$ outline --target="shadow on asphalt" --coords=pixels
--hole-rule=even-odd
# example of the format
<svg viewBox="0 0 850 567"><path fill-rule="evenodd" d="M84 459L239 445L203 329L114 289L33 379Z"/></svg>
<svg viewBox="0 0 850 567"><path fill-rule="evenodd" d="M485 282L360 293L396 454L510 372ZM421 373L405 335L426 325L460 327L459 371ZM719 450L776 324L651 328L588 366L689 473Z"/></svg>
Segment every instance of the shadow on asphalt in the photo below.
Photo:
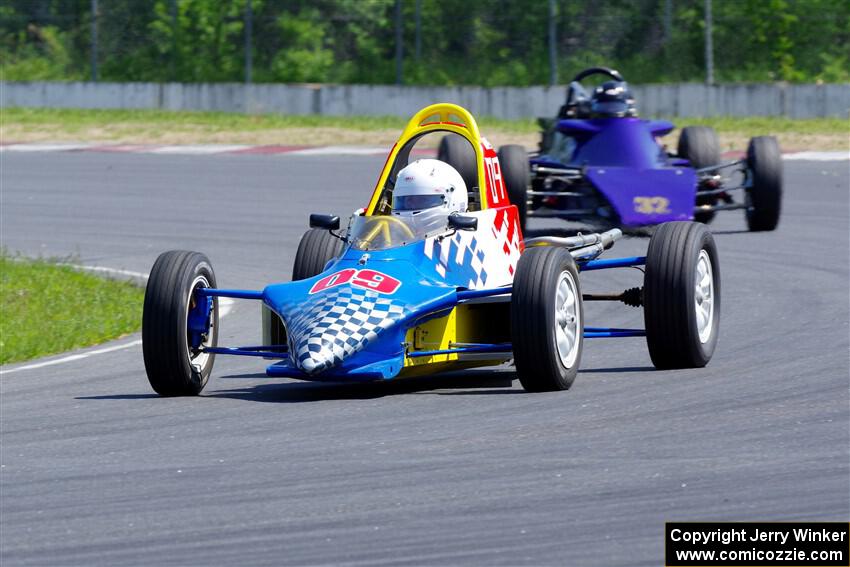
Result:
<svg viewBox="0 0 850 567"><path fill-rule="evenodd" d="M752 231L745 229L738 230L711 230L712 235L733 235L744 234L748 234Z"/></svg>
<svg viewBox="0 0 850 567"><path fill-rule="evenodd" d="M126 400L143 399L156 398L161 397L155 393L150 393L148 394L121 394L111 395L89 396L80 396L73 398L79 400Z"/></svg>
<svg viewBox="0 0 850 567"><path fill-rule="evenodd" d="M278 403L295 403L334 400L359 399L373 399L388 396L406 394L465 395L500 394L524 393L521 389L512 389L514 376L513 372L485 370L480 371L468 370L458 373L394 380L383 382L353 383L288 382L280 383L259 373L224 376L220 379L269 379L269 383L259 384L248 387L223 390L216 390L206 393L206 397L228 398L252 401ZM434 390L451 390L448 392L438 392Z"/></svg>
<svg viewBox="0 0 850 567"><path fill-rule="evenodd" d="M263 373L236 374L212 377L202 397L222 398L271 403L297 403L336 400L365 400L403 394L422 394L452 396L525 394L511 370L472 369L463 371L430 376L364 383L280 381L276 378L269 378ZM155 393L141 394L117 394L74 397L78 400L141 400L161 397ZM611 374L654 371L654 366L580 369L579 374L607 373ZM266 380L266 382L245 387L212 390L218 380L237 380L241 379Z"/></svg>
<svg viewBox="0 0 850 567"><path fill-rule="evenodd" d="M629 367L607 368L579 369L579 374L594 373L618 373L641 372L653 372L657 370L652 366L641 366L639 367Z"/></svg>

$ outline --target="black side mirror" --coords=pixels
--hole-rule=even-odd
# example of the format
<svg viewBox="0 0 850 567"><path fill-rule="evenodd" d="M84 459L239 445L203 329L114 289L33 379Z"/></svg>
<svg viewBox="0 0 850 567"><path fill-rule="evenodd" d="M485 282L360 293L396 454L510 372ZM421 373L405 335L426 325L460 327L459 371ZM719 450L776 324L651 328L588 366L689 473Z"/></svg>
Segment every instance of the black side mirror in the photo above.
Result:
<svg viewBox="0 0 850 567"><path fill-rule="evenodd" d="M340 219L337 215L321 214L311 214L309 218L309 226L312 228L317 228L329 230L336 230L340 228Z"/></svg>
<svg viewBox="0 0 850 567"><path fill-rule="evenodd" d="M477 230L478 221L478 217L460 215L458 214L453 214L448 217L448 227L455 230L473 231Z"/></svg>

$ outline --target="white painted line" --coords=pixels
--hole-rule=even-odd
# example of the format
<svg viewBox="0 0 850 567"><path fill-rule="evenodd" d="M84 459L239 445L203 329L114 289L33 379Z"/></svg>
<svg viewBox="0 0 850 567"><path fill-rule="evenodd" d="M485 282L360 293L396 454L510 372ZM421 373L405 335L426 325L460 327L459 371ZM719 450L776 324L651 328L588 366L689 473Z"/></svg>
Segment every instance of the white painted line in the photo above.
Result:
<svg viewBox="0 0 850 567"><path fill-rule="evenodd" d="M176 145L172 146L163 146L149 150L149 153L163 154L205 155L210 154L225 153L247 149L253 147L248 145Z"/></svg>
<svg viewBox="0 0 850 567"><path fill-rule="evenodd" d="M844 151L821 152L813 151L806 151L802 152L797 152L783 155L783 159L788 160L826 161L839 161L850 160L850 152Z"/></svg>
<svg viewBox="0 0 850 567"><path fill-rule="evenodd" d="M218 301L219 309L219 317L221 318L226 316L232 309L235 302L232 298L228 298L220 297Z"/></svg>
<svg viewBox="0 0 850 567"><path fill-rule="evenodd" d="M67 356L60 358L37 363L20 366L7 370L0 370L0 375L4 375L26 370L31 370L65 363L88 358L93 355L102 354L141 345L142 341L139 339L127 343L121 344Z"/></svg>
<svg viewBox="0 0 850 567"><path fill-rule="evenodd" d="M44 152L63 151L80 150L92 147L92 144L80 143L68 143L46 144L42 144L11 144L0 147L0 150L4 151L27 152Z"/></svg>
<svg viewBox="0 0 850 567"><path fill-rule="evenodd" d="M310 148L288 152L282 155L290 156L295 155L380 155L388 153L388 148L382 147L343 146L327 146L323 147Z"/></svg>
<svg viewBox="0 0 850 567"><path fill-rule="evenodd" d="M264 146L227 144L165 145L161 146L121 144L112 145L101 143L20 143L0 146L0 152L10 151L21 152L54 152L80 150L89 150L118 153L122 152L185 155L211 155L224 153L241 152L245 150L262 149ZM388 147L340 146L325 146L282 152L275 152L284 155L385 155L388 151Z"/></svg>
<svg viewBox="0 0 850 567"><path fill-rule="evenodd" d="M99 273L103 273L111 275L120 276L142 280L147 280L150 276L145 273L127 270L110 268L101 266L91 266L66 263L60 263L59 265L72 267L80 270Z"/></svg>

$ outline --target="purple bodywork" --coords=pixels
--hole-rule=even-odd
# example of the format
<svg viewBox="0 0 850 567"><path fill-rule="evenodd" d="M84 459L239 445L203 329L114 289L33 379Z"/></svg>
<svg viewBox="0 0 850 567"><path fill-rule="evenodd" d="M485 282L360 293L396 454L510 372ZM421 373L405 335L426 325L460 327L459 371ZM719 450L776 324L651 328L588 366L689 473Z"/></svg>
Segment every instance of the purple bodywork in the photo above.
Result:
<svg viewBox="0 0 850 567"><path fill-rule="evenodd" d="M622 226L633 227L658 224L663 222L693 219L697 179L696 173L686 160L670 157L657 140L674 129L673 123L665 121L652 121L629 117L623 118L571 119L559 120L555 130L570 141L565 154L557 155L543 154L530 159L530 165L556 169L574 170L580 168L584 176L614 209Z"/></svg>

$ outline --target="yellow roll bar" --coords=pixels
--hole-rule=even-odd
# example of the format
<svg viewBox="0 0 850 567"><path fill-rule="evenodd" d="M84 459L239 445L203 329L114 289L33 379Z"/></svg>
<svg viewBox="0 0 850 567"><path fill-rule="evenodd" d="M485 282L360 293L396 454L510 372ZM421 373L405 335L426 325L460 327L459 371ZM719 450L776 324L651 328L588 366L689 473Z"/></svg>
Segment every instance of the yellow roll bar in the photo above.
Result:
<svg viewBox="0 0 850 567"><path fill-rule="evenodd" d="M433 131L444 131L454 133L463 137L470 142L474 150L476 158L479 196L482 210L487 208L487 202L484 162L481 144L481 138L477 123L471 114L461 106L449 103L439 103L428 106L416 113L409 121L389 155L365 213L367 215L373 215L382 194L398 154L412 139Z"/></svg>

